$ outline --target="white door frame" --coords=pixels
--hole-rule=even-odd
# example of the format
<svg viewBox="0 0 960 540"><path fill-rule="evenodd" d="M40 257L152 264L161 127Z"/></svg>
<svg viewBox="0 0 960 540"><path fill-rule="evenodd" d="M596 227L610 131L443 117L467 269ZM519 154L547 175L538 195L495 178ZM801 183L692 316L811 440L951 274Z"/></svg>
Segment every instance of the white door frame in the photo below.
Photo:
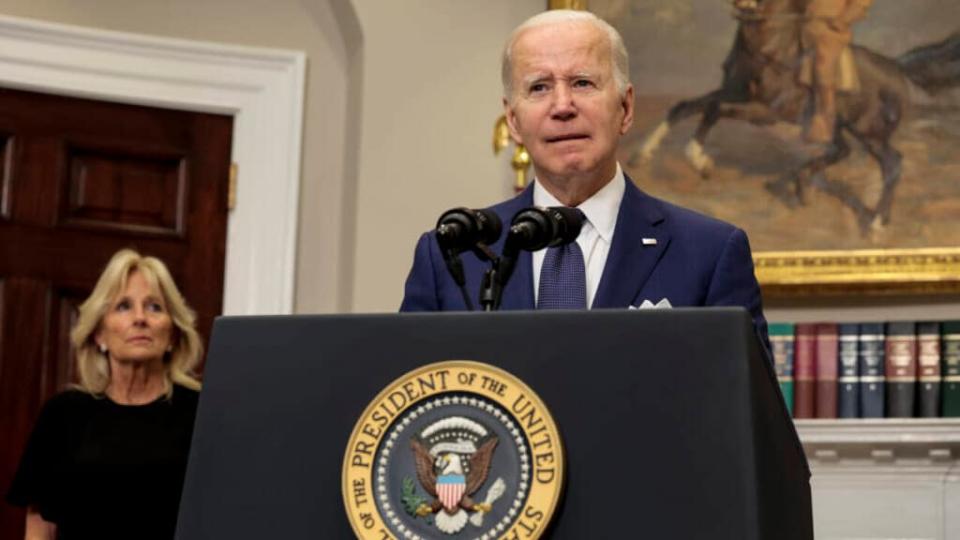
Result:
<svg viewBox="0 0 960 540"><path fill-rule="evenodd" d="M237 206L229 214L224 289L224 314L289 314L293 310L305 70L306 58L304 52L246 47L155 37L50 23L0 15L0 86L95 99L184 110L228 114L234 117L232 159L238 166Z"/></svg>

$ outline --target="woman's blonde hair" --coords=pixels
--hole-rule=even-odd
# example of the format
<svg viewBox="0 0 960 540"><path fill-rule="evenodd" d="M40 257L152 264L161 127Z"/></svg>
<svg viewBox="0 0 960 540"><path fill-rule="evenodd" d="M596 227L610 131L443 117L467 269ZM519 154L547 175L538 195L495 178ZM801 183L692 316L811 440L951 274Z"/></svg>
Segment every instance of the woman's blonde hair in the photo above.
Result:
<svg viewBox="0 0 960 540"><path fill-rule="evenodd" d="M171 337L172 350L164 356L166 396L172 396L173 382L198 391L202 385L192 372L199 362L202 354L202 342L195 328L195 313L188 306L173 280L165 264L155 257L145 257L130 249L123 249L114 254L106 266L90 295L79 308L79 316L71 332L71 341L76 353L80 389L95 395L104 394L110 380L110 366L107 356L100 352L94 338L110 306L118 294L125 290L128 278L135 271L140 271L151 288L161 294L175 329Z"/></svg>

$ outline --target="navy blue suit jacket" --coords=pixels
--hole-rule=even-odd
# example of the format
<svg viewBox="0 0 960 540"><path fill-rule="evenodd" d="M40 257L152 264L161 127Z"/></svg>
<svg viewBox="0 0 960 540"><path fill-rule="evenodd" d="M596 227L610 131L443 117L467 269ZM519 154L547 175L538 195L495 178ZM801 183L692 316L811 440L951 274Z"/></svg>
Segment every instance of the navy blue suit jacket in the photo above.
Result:
<svg viewBox="0 0 960 540"><path fill-rule="evenodd" d="M750 312L758 335L769 351L766 322L762 312L760 289L755 278L750 248L745 232L729 224L671 204L645 194L627 177L625 191L618 215L611 247L592 307L597 308L628 308L649 300L655 304L665 297L673 307L694 306L742 306ZM407 279L401 311L445 311L466 309L461 293L448 273L433 231L421 236L417 245L412 269ZM501 310L535 309L531 253L522 252L513 275L504 290ZM518 211L533 205L532 185L516 197L492 207L506 226ZM474 297L478 294L483 273L488 265L469 252L462 255L468 293ZM506 235L507 226L492 250L500 254ZM656 238L656 245L644 245L643 238Z"/></svg>

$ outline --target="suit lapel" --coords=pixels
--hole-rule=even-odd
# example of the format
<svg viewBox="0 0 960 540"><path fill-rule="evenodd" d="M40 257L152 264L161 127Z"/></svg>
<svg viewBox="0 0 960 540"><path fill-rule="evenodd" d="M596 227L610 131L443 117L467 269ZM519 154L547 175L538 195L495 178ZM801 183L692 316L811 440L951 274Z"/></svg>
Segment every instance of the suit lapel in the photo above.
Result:
<svg viewBox="0 0 960 540"><path fill-rule="evenodd" d="M639 190L630 178L626 177L626 187L619 211L612 244L592 307L597 308L619 308L628 307L635 298L665 251L670 241L670 236L666 227L662 226L664 216L653 199ZM653 239L657 243L651 244L644 245L644 239Z"/></svg>
<svg viewBox="0 0 960 540"><path fill-rule="evenodd" d="M520 252L513 274L503 292L503 299L500 310L534 310L533 280L532 273L532 256L530 252L525 250ZM502 253L503 245L513 216L521 210L533 206L533 186L532 182L521 194L495 209L503 222L503 232L500 239L494 248L495 252Z"/></svg>
<svg viewBox="0 0 960 540"><path fill-rule="evenodd" d="M503 301L501 307L502 310L530 310L534 309L533 283L532 274L532 257L530 251L522 251L518 259L514 272L503 293Z"/></svg>

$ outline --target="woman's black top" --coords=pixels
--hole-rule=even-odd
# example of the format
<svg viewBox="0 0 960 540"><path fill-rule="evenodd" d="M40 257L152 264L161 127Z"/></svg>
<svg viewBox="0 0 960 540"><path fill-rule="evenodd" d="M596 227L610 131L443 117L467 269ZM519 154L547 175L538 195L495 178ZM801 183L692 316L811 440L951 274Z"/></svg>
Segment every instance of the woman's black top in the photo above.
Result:
<svg viewBox="0 0 960 540"><path fill-rule="evenodd" d="M36 507L44 519L57 524L58 538L116 538L169 539L173 537L199 393L176 384L171 398L162 397L150 404L131 406L118 404L105 397L96 397L74 389L57 395L46 403L33 430L7 498L12 505Z"/></svg>

